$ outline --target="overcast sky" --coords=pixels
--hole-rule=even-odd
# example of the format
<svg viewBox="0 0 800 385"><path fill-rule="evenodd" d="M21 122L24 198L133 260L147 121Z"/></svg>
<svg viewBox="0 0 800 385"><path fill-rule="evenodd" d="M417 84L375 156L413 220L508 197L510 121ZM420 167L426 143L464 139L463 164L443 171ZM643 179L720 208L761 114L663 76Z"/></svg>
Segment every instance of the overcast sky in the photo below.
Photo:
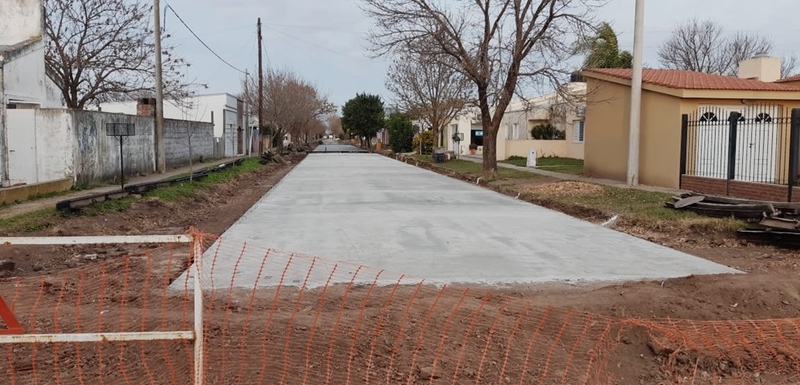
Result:
<svg viewBox="0 0 800 385"><path fill-rule="evenodd" d="M264 63L275 67L292 69L303 77L313 82L339 106L359 92L376 93L391 101L391 95L384 87L385 72L389 63L384 59L371 59L366 56L364 38L372 22L359 8L359 0L167 0L184 20L211 48L237 68L254 73L257 65L256 22L258 17L262 17L265 54ZM775 40L775 56L800 55L800 0L646 0L645 33L645 64L651 67L658 66L656 50L675 25L691 17L715 20L731 33L738 31L757 32ZM192 65L187 71L188 77L198 84L193 89L196 93L239 93L242 75L213 56L182 26L169 10L166 16L167 31L172 35L168 42L177 46L176 53L188 59ZM631 50L633 45L634 0L610 0L597 13L597 19L611 22L620 37L622 49ZM199 84L207 84L207 89Z"/></svg>

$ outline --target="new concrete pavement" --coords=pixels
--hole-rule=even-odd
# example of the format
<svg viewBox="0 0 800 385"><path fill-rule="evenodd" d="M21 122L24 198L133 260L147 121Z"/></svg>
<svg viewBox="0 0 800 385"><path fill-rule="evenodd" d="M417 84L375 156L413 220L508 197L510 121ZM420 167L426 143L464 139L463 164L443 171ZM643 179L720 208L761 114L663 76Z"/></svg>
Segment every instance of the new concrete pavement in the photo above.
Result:
<svg viewBox="0 0 800 385"><path fill-rule="evenodd" d="M224 247L215 253L213 246L205 256L203 285L219 288L233 285L237 287L274 286L283 275L283 284L299 285L305 280L313 260L316 269L308 276L308 286L324 285L336 260L351 263L334 275L332 282L348 282L354 272L353 266L361 265L426 279L430 283L528 283L554 281L612 281L673 278L697 274L737 273L733 269L475 186L375 154L330 154L311 154L222 236ZM293 257L290 267L283 273L289 259L289 254L272 253L264 264L265 247L319 257L327 261ZM243 254L239 251L244 240L251 246ZM386 275L386 283L394 283L395 275ZM181 278L175 284L182 286Z"/></svg>

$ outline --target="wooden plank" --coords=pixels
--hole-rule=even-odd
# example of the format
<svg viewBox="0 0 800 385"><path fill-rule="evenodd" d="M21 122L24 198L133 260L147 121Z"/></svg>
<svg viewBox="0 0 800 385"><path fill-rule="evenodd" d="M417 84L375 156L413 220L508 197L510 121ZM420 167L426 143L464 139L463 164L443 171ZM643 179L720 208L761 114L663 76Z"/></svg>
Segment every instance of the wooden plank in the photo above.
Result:
<svg viewBox="0 0 800 385"><path fill-rule="evenodd" d="M791 219L773 218L763 218L759 224L762 226L772 228L788 230L797 230L800 226L800 222Z"/></svg>
<svg viewBox="0 0 800 385"><path fill-rule="evenodd" d="M695 193L684 194L686 195L693 196L705 196L705 202L727 204L771 204L777 208L800 210L800 203L790 202L763 201L751 200L736 198L726 197Z"/></svg>
<svg viewBox="0 0 800 385"><path fill-rule="evenodd" d="M684 198L679 200L674 203L674 208L679 209L696 204L701 202L706 198L703 196L691 196L693 197Z"/></svg>

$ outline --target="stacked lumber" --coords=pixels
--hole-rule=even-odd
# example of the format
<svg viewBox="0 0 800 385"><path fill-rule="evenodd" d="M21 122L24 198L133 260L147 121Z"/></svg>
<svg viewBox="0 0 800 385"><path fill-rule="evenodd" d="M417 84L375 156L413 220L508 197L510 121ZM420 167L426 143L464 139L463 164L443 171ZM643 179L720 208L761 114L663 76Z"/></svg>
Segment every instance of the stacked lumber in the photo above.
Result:
<svg viewBox="0 0 800 385"><path fill-rule="evenodd" d="M704 216L733 218L747 221L752 227L738 232L739 238L755 243L771 244L782 247L800 249L800 203L757 201L691 193L673 197L671 201L666 203L666 207L681 210L688 210Z"/></svg>

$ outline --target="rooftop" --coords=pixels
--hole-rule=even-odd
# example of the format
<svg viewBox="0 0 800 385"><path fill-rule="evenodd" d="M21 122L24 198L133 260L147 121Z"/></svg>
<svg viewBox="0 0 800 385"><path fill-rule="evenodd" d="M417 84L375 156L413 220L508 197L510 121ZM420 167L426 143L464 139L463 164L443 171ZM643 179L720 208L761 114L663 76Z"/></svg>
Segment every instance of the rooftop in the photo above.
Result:
<svg viewBox="0 0 800 385"><path fill-rule="evenodd" d="M800 74L799 74L792 76L776 81L776 83L791 82L796 82L800 81Z"/></svg>
<svg viewBox="0 0 800 385"><path fill-rule="evenodd" d="M677 89L698 90L719 90L742 91L795 91L800 92L799 88L781 84L758 81L759 80L741 79L736 77L716 75L691 71L681 70L653 69L643 69L643 83ZM632 69L615 69L593 68L584 70L584 75L589 77L593 74L599 74L628 80L632 79Z"/></svg>

